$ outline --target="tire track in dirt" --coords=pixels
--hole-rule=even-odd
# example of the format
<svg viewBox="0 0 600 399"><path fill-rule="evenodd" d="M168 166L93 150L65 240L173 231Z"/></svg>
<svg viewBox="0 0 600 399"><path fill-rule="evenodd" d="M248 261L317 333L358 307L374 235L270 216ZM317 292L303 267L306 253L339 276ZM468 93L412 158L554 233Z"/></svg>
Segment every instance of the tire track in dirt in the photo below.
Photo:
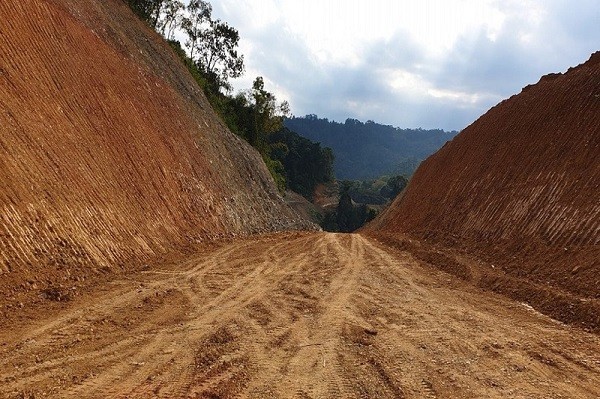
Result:
<svg viewBox="0 0 600 399"><path fill-rule="evenodd" d="M220 398L244 397L319 398L566 397L594 398L600 396L600 341L598 337L556 322L521 305L494 294L483 292L410 256L358 235L296 233L264 236L234 241L164 269L141 272L103 287L101 292L71 303L59 314L0 332L0 397L17 398L31 394L53 398Z"/></svg>

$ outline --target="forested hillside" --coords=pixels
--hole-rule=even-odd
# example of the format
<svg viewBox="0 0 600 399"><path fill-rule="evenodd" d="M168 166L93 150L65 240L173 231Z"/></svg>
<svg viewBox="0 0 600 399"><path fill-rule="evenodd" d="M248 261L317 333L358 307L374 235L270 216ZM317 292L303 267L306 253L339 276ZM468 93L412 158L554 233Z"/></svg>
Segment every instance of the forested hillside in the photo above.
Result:
<svg viewBox="0 0 600 399"><path fill-rule="evenodd" d="M315 115L308 115L304 117L293 117L285 120L285 126L292 130L309 139L320 143L324 146L332 148L335 156L334 171L336 178L352 180L365 180L393 174L410 176L416 169L420 162L436 151L459 132L454 131L448 132L438 129L433 130L415 129L402 129L369 121L364 123L355 119L348 119L342 123L319 118Z"/></svg>
<svg viewBox="0 0 600 399"><path fill-rule="evenodd" d="M126 0L132 10L151 27L165 38L204 93L213 109L232 132L245 140L259 152L281 193L288 189L295 191L310 199L317 184L333 180L332 169L333 156L331 151L307 140L284 128L283 120L289 113L289 104L285 101L279 102L273 93L266 89L264 79L260 76L256 77L251 88L234 93L229 78L237 78L245 73L244 56L238 51L240 36L236 28L213 16L211 3L204 0L194 0L185 3L177 0ZM179 41L180 36L185 40Z"/></svg>

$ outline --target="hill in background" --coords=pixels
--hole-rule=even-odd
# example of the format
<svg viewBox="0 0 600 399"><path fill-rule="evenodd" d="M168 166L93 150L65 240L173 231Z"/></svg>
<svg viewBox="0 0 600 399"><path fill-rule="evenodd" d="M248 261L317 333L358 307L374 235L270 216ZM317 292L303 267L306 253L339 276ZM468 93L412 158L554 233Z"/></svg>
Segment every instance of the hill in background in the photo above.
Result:
<svg viewBox="0 0 600 399"><path fill-rule="evenodd" d="M456 135L457 131L447 132L442 130L402 129L369 121L364 123L355 119L348 119L342 123L319 118L315 115L308 115L304 117L293 117L285 120L286 127L311 140L320 143L324 146L332 148L335 157L334 164L334 172L337 179L344 180L365 180L372 179L385 175L401 175L410 176L416 169L421 161L436 151Z"/></svg>

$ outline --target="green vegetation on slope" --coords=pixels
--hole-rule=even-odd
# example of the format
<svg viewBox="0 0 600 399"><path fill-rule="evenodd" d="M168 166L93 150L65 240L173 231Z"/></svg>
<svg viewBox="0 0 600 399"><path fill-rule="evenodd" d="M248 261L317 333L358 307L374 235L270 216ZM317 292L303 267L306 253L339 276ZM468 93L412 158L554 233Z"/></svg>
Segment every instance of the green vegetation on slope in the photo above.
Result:
<svg viewBox="0 0 600 399"><path fill-rule="evenodd" d="M396 176L383 176L375 180L361 181L342 181L340 184L340 191L338 203L335 209L329 211L324 214L320 224L323 229L327 231L338 232L351 232L358 229L371 220L377 215L379 210L388 206L398 194L404 190L408 183L406 177L398 175Z"/></svg>
<svg viewBox="0 0 600 399"><path fill-rule="evenodd" d="M335 210L325 214L321 223L321 227L326 231L337 232L352 232L358 229L371 220L377 215L377 211L365 204L354 204L349 191L350 185L347 181L342 184L339 200Z"/></svg>
<svg viewBox="0 0 600 399"><path fill-rule="evenodd" d="M237 51L239 36L237 30L226 23L212 18L212 6L204 0L192 0L185 4L177 0L126 0L132 10L152 27L164 36L203 90L210 103L232 132L243 138L259 151L281 192L288 188L298 192L308 199L312 198L315 186L319 183L328 182L333 179L332 171L333 155L332 151L299 136L283 126L283 120L290 113L287 102L279 103L274 95L265 89L263 77L256 78L251 89L232 95L229 79L238 77L244 72L244 58ZM179 30L186 35L185 47L177 41L171 39L174 32Z"/></svg>
<svg viewBox="0 0 600 399"><path fill-rule="evenodd" d="M300 194L306 198L312 201L316 186L320 183L325 183L333 181L333 153L331 149L326 147L322 148L320 144L311 141L286 128L284 128L268 137L271 147L271 155L274 160L281 162L284 168L288 188Z"/></svg>
<svg viewBox="0 0 600 399"><path fill-rule="evenodd" d="M375 180L353 181L343 181L342 184L346 186L349 194L352 200L357 203L376 205L384 205L390 202L407 186L408 182L407 178L400 175L394 176L383 176Z"/></svg>

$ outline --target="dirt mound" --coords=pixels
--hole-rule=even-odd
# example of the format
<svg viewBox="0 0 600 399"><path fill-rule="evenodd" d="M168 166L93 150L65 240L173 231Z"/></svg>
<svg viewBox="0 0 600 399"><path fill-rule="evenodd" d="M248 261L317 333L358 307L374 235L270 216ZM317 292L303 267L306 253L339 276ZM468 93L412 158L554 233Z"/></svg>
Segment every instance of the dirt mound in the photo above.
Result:
<svg viewBox="0 0 600 399"><path fill-rule="evenodd" d="M17 302L20 291L49 289L59 292L73 288L90 274L125 270L150 261L168 250L194 242L226 235L311 227L285 205L259 155L244 142L231 134L217 118L199 88L164 41L135 17L122 1L61 0L0 1L0 18L4 21L0 29L0 276L0 292Z"/></svg>
<svg viewBox="0 0 600 399"><path fill-rule="evenodd" d="M386 234L391 241L405 233L422 241L453 248L478 257L483 262L477 273L484 285L539 306L547 312L565 320L600 325L600 171L600 53L595 53L589 61L562 74L549 75L494 107L421 165L405 193L369 229L370 233ZM592 316L580 318L579 310L590 307Z"/></svg>

